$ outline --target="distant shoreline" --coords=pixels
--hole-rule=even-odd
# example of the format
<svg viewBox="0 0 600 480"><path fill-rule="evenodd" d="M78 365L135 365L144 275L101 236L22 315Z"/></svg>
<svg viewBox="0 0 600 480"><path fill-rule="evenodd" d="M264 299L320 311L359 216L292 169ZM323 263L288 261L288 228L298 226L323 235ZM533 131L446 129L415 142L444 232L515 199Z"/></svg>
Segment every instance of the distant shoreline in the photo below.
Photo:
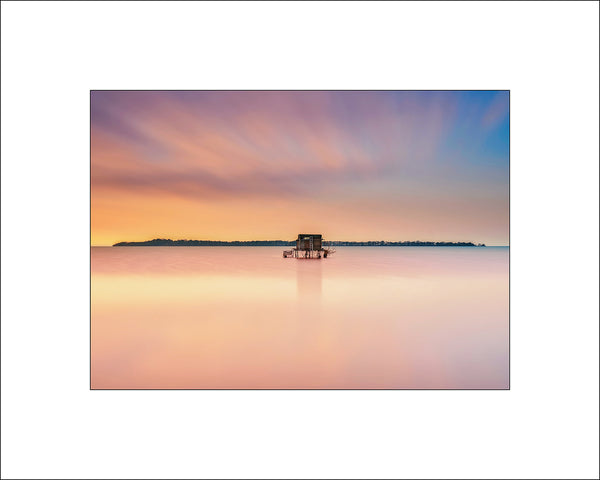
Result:
<svg viewBox="0 0 600 480"><path fill-rule="evenodd" d="M152 239L152 240L137 242L119 242L113 245L113 246L275 246L288 247L296 245L296 241L270 240L234 241L191 240ZM477 244L470 242L439 242L417 241L328 241L324 242L329 246L391 246L406 247L418 246L465 247L485 247L486 245L481 243Z"/></svg>

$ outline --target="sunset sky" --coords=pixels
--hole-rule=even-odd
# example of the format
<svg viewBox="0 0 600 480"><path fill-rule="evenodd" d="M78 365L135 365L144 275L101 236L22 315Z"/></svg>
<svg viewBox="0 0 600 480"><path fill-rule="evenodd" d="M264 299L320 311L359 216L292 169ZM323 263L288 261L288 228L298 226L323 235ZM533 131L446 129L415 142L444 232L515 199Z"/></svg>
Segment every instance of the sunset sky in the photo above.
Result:
<svg viewBox="0 0 600 480"><path fill-rule="evenodd" d="M327 240L389 240L469 241L491 245L508 245L509 121L509 95L507 91L173 91L92 91L91 100L91 245L111 245L120 241L138 241L159 238L211 240L294 239L298 233L322 233Z"/></svg>

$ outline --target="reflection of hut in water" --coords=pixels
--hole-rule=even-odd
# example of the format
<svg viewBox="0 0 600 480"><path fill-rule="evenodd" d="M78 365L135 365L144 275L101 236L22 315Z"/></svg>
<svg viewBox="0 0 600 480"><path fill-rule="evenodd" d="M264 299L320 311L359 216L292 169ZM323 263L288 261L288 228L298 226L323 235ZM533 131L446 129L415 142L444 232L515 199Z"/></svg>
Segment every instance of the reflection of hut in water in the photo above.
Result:
<svg viewBox="0 0 600 480"><path fill-rule="evenodd" d="M307 295L311 296L315 299L321 296L322 290L322 274L323 262L298 262L295 268L296 272L296 285L298 298L306 298ZM298 309L305 314L309 314L319 305L314 303L309 302L301 307L298 304Z"/></svg>
<svg viewBox="0 0 600 480"><path fill-rule="evenodd" d="M325 258L335 252L334 248L330 246L325 246L321 234L299 234L296 243L296 247L291 250L287 250L283 252L283 258L294 257L292 258L316 259Z"/></svg>

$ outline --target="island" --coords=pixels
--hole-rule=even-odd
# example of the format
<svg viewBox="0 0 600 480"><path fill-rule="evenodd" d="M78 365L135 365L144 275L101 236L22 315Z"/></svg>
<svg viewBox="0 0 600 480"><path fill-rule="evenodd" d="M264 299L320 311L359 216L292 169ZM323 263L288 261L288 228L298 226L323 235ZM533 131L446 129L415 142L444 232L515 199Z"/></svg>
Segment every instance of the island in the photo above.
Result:
<svg viewBox="0 0 600 480"><path fill-rule="evenodd" d="M219 246L295 246L297 241L271 240L231 241L203 240L182 240L162 239L159 238L147 241L119 242L112 246ZM411 247L418 246L463 247L485 247L486 245L482 243L477 244L470 242L443 242L421 241L328 241L326 245L331 246L396 246L398 247L407 246Z"/></svg>

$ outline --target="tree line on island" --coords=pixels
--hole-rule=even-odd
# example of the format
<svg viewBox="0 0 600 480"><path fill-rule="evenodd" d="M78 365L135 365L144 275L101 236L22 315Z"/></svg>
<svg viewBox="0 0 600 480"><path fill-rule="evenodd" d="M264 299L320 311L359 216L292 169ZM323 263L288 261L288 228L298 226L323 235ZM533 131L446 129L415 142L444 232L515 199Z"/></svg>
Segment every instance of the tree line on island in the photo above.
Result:
<svg viewBox="0 0 600 480"><path fill-rule="evenodd" d="M162 239L159 238L148 241L132 242L118 242L112 246L285 246L295 246L297 241L270 240L230 241L202 240L180 240ZM481 243L476 244L472 242L443 242L421 241L328 241L323 243L329 246L445 246L468 247L485 247L485 244Z"/></svg>

